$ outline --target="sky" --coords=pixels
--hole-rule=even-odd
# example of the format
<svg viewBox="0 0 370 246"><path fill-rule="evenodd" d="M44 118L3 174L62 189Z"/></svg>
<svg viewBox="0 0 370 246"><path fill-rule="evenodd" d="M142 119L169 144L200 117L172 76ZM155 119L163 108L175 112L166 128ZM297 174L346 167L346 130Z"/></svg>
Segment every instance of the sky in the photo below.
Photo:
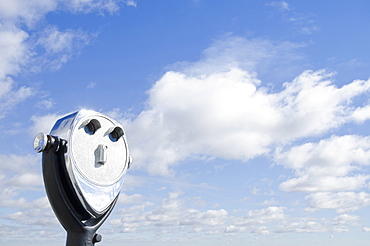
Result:
<svg viewBox="0 0 370 246"><path fill-rule="evenodd" d="M172 246L191 245L207 246L242 245L270 246L285 245L368 245L370 238L370 145L369 129L370 109L370 18L368 1L329 1L176 0L64 0L0 0L0 187L0 234L3 245L65 245L66 234L50 208L44 189L41 166L41 155L33 151L33 140L38 132L49 133L57 119L81 109L91 109L110 116L119 121L125 130L133 163L127 173L119 200L111 215L98 231L104 238L98 245Z"/></svg>

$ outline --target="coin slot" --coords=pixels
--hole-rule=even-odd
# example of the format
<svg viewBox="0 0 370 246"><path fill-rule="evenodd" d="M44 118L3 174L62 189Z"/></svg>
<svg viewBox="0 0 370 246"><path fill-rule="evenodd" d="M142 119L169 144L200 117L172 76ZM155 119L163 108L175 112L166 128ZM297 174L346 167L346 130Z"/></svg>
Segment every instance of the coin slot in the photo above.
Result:
<svg viewBox="0 0 370 246"><path fill-rule="evenodd" d="M94 153L95 154L96 164L99 164L98 167L101 165L104 165L107 161L107 151L108 147L105 145L101 144L100 143Z"/></svg>

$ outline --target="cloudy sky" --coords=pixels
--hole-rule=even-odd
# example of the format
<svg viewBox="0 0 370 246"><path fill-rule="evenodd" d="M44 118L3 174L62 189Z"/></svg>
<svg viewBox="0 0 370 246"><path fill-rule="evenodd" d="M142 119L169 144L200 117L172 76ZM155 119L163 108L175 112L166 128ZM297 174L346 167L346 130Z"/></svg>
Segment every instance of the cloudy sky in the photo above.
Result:
<svg viewBox="0 0 370 246"><path fill-rule="evenodd" d="M133 163L127 175L120 199L112 214L99 231L104 236L101 245L171 246L176 245L236 245L368 245L370 238L370 143L369 130L370 108L370 18L368 1L328 1L176 0L143 1L139 0L0 0L0 200L0 234L3 245L65 245L65 232L53 214L45 194L41 172L41 155L34 152L32 146L34 136L39 132L48 133L57 119L69 113L85 108L108 114L121 122L126 131Z"/></svg>

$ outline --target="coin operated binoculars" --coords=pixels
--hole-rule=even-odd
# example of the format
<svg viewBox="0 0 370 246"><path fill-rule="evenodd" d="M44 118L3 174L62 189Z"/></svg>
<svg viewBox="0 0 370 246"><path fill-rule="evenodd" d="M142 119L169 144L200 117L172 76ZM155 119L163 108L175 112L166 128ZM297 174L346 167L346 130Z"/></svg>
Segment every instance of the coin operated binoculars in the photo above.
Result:
<svg viewBox="0 0 370 246"><path fill-rule="evenodd" d="M92 246L103 238L96 232L110 214L117 201L124 180L124 176L132 161L128 149L127 141L123 127L117 122L109 117L93 111L81 110L58 120L53 127L49 135L39 133L34 140L34 150L42 153L42 165L44 182L47 195L52 208L59 221L67 232L66 246Z"/></svg>

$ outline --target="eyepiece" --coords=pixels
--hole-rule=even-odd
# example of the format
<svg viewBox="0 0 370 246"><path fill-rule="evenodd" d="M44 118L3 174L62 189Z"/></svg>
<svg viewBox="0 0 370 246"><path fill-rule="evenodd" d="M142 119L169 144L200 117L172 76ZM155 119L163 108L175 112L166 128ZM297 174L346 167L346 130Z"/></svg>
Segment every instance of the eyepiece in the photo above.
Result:
<svg viewBox="0 0 370 246"><path fill-rule="evenodd" d="M123 129L119 127L115 127L109 134L109 137L112 142L117 142L121 136L122 137L124 134L124 133Z"/></svg>
<svg viewBox="0 0 370 246"><path fill-rule="evenodd" d="M93 119L89 121L84 127L85 132L89 134L89 135L93 135L100 127L101 129L101 125L98 120L94 119Z"/></svg>

